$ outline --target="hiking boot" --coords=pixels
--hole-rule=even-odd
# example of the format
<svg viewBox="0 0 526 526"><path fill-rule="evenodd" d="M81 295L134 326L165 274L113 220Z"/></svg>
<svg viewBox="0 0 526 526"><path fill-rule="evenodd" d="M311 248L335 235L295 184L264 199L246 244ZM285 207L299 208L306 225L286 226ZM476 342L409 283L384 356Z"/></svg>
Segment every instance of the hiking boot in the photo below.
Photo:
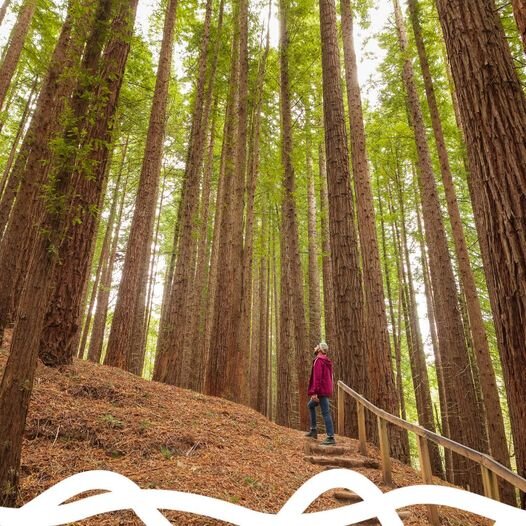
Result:
<svg viewBox="0 0 526 526"><path fill-rule="evenodd" d="M315 429L311 429L306 435L305 433L305 437L310 438L317 439L317 430Z"/></svg>
<svg viewBox="0 0 526 526"><path fill-rule="evenodd" d="M327 438L319 445L334 445L336 444L335 440L333 436L327 436Z"/></svg>

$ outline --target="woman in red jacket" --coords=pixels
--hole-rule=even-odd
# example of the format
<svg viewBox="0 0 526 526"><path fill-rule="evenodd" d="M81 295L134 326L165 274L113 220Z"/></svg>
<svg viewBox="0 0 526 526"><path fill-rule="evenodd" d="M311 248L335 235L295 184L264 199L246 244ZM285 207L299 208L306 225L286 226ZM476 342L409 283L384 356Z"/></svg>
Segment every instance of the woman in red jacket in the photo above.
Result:
<svg viewBox="0 0 526 526"><path fill-rule="evenodd" d="M308 404L310 415L311 426L307 437L317 438L316 406L320 406L326 429L327 437L321 444L324 445L335 445L333 420L330 411L329 398L333 392L333 369L331 360L327 356L328 346L324 341L315 348L315 358L313 362L308 389L308 394L310 397Z"/></svg>

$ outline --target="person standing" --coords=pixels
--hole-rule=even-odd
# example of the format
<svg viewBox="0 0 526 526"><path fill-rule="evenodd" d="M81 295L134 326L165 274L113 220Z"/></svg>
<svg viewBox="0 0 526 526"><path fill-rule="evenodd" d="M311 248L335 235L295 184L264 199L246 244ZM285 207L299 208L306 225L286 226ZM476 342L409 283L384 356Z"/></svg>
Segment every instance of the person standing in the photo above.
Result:
<svg viewBox="0 0 526 526"><path fill-rule="evenodd" d="M322 341L314 350L315 357L313 361L308 388L308 394L310 398L308 405L310 413L310 430L306 437L317 439L317 430L316 407L320 406L325 425L327 437L320 445L335 445L334 431L334 427L330 411L329 399L333 393L333 368L332 361L327 357L328 349L328 344Z"/></svg>

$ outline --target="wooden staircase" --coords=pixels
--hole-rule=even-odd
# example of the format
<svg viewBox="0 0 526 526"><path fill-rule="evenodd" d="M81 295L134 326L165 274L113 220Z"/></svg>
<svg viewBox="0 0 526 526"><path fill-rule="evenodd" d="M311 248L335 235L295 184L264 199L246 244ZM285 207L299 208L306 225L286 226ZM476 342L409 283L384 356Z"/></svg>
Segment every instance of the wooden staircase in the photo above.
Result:
<svg viewBox="0 0 526 526"><path fill-rule="evenodd" d="M379 462L366 456L351 450L351 448L337 445L335 446L322 446L317 440L306 438L304 448L305 460L310 463L321 466L325 469L345 468L360 471L360 469L371 470L381 470L381 466ZM362 501L361 497L355 493L345 489L337 489L333 491L332 497L340 503L345 505L357 503ZM371 519L356 524L362 526L377 525L381 523L376 519ZM402 522L411 516L411 511L399 511L398 514ZM384 484L380 489L387 491L392 488Z"/></svg>

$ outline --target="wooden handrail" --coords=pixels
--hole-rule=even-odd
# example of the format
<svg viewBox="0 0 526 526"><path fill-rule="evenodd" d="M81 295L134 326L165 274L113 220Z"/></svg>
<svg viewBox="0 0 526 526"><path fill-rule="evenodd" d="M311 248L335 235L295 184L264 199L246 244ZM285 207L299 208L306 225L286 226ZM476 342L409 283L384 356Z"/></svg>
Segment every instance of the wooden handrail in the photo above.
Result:
<svg viewBox="0 0 526 526"><path fill-rule="evenodd" d="M418 436L424 438L433 442L479 464L483 470L487 470L491 473L510 483L521 491L526 492L526 480L489 456L445 437L430 431L418 425L406 421L379 408L341 381L338 381L338 389L346 393L356 400L358 404L366 408L374 414L380 419L388 422L401 428L414 433ZM492 490L492 497L497 498L495 484L488 484L488 488ZM343 397L338 397L338 404L343 403ZM343 411L339 411L339 415L344 414ZM341 429L341 424L339 421L339 429Z"/></svg>

